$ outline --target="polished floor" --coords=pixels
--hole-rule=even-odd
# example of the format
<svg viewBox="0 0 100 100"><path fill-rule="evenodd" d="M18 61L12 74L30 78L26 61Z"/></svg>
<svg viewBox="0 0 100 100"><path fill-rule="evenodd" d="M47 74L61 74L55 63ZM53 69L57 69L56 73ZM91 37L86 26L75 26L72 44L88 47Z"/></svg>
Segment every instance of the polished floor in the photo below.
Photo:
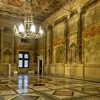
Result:
<svg viewBox="0 0 100 100"><path fill-rule="evenodd" d="M100 100L100 83L93 82L87 81L78 80L66 78L59 77L45 76L28 75L24 75L6 76L2 76L1 74L0 79L0 100Z"/></svg>

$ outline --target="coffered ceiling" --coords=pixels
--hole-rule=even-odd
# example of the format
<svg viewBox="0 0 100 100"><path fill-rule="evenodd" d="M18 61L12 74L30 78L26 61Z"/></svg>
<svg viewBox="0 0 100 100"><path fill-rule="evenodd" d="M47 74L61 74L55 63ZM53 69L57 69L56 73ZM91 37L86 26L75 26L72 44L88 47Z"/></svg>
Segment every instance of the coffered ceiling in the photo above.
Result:
<svg viewBox="0 0 100 100"><path fill-rule="evenodd" d="M24 6L26 1L30 2L29 3L29 5L28 10L32 9L32 12L35 20L37 20L41 22L45 20L45 19L53 14L62 7L72 1L73 0L0 0L0 15L4 15L13 17L17 17L19 18L23 17L24 14L23 11L25 7Z"/></svg>

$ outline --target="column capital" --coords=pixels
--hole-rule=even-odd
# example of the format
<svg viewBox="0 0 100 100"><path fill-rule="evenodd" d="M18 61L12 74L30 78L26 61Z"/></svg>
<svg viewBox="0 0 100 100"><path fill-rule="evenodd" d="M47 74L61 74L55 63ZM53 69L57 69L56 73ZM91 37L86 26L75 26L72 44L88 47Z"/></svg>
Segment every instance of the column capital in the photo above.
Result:
<svg viewBox="0 0 100 100"><path fill-rule="evenodd" d="M48 30L48 26L46 26L45 31L47 31Z"/></svg>
<svg viewBox="0 0 100 100"><path fill-rule="evenodd" d="M55 23L53 23L51 24L52 28L55 26Z"/></svg>
<svg viewBox="0 0 100 100"><path fill-rule="evenodd" d="M70 11L67 16L67 19L70 19L71 15Z"/></svg>
<svg viewBox="0 0 100 100"><path fill-rule="evenodd" d="M80 8L79 6L77 9L78 14L80 14L82 10L81 6Z"/></svg>
<svg viewBox="0 0 100 100"><path fill-rule="evenodd" d="M53 28L55 24L54 23L49 25L46 27L46 30L51 29L49 30L53 29Z"/></svg>

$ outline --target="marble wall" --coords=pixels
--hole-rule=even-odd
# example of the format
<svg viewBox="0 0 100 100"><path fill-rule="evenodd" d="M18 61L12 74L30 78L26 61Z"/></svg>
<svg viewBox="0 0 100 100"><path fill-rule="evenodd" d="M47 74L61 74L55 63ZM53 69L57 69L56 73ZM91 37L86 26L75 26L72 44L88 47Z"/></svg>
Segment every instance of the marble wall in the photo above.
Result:
<svg viewBox="0 0 100 100"><path fill-rule="evenodd" d="M96 80L96 77L99 81L100 73L99 75L100 67L100 13L99 15L100 11L99 12L100 8L100 5L98 5L96 6L91 8L90 10L90 8L86 11L87 12L83 14L83 30L82 34L83 50L83 55L85 67L85 77L87 80L87 78ZM92 74L94 73L95 75Z"/></svg>
<svg viewBox="0 0 100 100"><path fill-rule="evenodd" d="M96 81L100 81L100 29L100 1L98 0L84 0L84 2L81 2L81 0L77 0L74 2L72 2L71 7L70 9L70 5L66 5L63 10L63 8L58 11L50 17L48 18L42 23L45 28L45 33L43 37L39 39L35 40L29 40L26 42L17 37L15 37L12 28L15 23L17 23L17 25L20 21L16 21L18 20L17 18L15 22L15 19L0 19L0 30L1 28L0 35L0 73L6 72L4 73L8 74L8 68L9 62L12 66L12 73L15 71L26 73L29 71L32 71L37 72L37 56L43 56L43 70L44 74L65 76L66 77L76 78L92 80ZM27 69L20 70L18 67L18 54L20 51L24 51L29 53L30 57L30 67L26 70Z"/></svg>
<svg viewBox="0 0 100 100"><path fill-rule="evenodd" d="M19 74L19 72L22 73L28 73L28 71L34 71L36 66L35 57L35 41L34 39L28 40L29 39L24 40L18 37L15 37L13 30L13 27L15 23L16 25L21 21L15 18L15 19L9 17L9 19L4 17L0 17L0 74L8 74L9 72L9 64L11 64L11 73L14 74L14 71L18 71ZM23 52L21 51L28 52L29 54L29 68L26 69L22 68L23 69L18 68L18 56L19 52ZM8 24L9 22L9 26Z"/></svg>
<svg viewBox="0 0 100 100"><path fill-rule="evenodd" d="M100 1L95 1L97 0L91 1L86 0L80 9L79 5L75 5L74 9L72 11L69 17L69 13L66 13L66 18L64 12L61 10L60 10L56 13L50 17L43 23L46 28L47 31L46 32L45 51L44 57L46 58L47 63L45 63L44 74L48 74L65 76L69 77L76 78L100 81L100 38ZM61 15L58 15L62 13L62 17ZM55 19L55 16L59 16L57 17ZM95 75L92 74L95 73ZM49 64L48 62L49 59ZM67 17L68 15L68 19ZM49 50L49 54L48 52ZM51 62L50 60L51 58Z"/></svg>
<svg viewBox="0 0 100 100"><path fill-rule="evenodd" d="M28 71L29 71L35 70L36 65L35 58L35 40L33 39L26 39L24 40L18 37L15 37L15 42L14 47L15 45L15 52L14 50L15 54L15 62L17 65L18 67L18 56L19 52L25 52L29 53L29 68L25 69L27 68L18 68L17 66L18 71L21 73L28 73Z"/></svg>

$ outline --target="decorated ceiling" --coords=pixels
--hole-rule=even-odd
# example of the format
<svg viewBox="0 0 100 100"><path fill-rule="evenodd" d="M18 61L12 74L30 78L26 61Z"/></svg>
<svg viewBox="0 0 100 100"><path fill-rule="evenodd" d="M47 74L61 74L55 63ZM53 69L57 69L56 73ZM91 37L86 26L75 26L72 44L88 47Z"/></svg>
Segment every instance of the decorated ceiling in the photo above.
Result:
<svg viewBox="0 0 100 100"><path fill-rule="evenodd" d="M13 17L17 17L21 18L19 17L23 16L24 12L23 14L24 10L23 12L24 8L24 4L25 6L27 1L28 4L28 10L32 11L33 15L34 15L34 19L42 22L43 21L48 17L55 13L55 12L65 5L72 1L73 0L0 0L0 14L9 16Z"/></svg>

